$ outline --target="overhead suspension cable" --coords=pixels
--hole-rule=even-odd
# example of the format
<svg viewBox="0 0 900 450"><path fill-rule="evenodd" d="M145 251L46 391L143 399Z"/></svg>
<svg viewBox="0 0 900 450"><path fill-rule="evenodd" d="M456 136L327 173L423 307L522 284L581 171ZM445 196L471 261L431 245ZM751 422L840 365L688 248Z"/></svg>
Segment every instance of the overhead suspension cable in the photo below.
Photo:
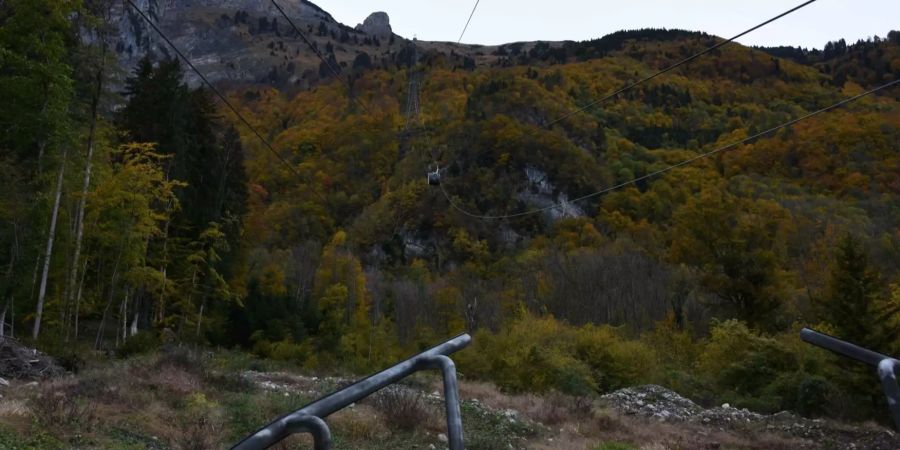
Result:
<svg viewBox="0 0 900 450"><path fill-rule="evenodd" d="M656 72L646 77L609 93L601 98L582 106L536 128L529 128L529 134L533 134L540 130L546 129L559 122L578 113L585 112L594 106L614 98L625 92L686 64L758 29L801 9L813 3L818 0L807 0L807 1L777 15L738 34L679 61ZM551 206L523 213L494 216L485 216L465 211L453 201L442 184L441 190L451 206L468 216L483 219L498 219L518 217L537 213L558 207L558 205ZM632 179L629 183L636 181Z"/></svg>
<svg viewBox="0 0 900 450"><path fill-rule="evenodd" d="M275 0L270 0L272 4L281 14L286 20L291 27L301 38L306 44L316 55L329 70L333 74L336 79L345 83L347 87L349 99L362 108L366 113L370 113L367 107L353 96L351 84L349 79L344 79L333 65L324 56L318 48L299 28Z"/></svg>
<svg viewBox="0 0 900 450"><path fill-rule="evenodd" d="M658 71L653 74L612 92L601 98L591 102L567 113L543 126L548 127L561 121L571 116L588 110L594 106L613 98L633 88L690 62L740 38L747 34L784 17L813 3L818 0L809 0L757 25L738 34L679 61Z"/></svg>
<svg viewBox="0 0 900 450"><path fill-rule="evenodd" d="M851 97L847 98L829 106L819 109L743 139L691 157L677 163L641 176L571 200L567 203L574 203L605 194L622 188L637 182L661 175L671 170L685 166L697 161L744 144L766 135L791 126L797 123L853 102L884 89L891 87L900 83L900 79L898 79ZM513 214L497 215L484 215L471 212L465 209L453 200L441 183L440 189L452 207L463 214L473 218L485 220L497 220L521 217L541 213L557 208L562 209L564 206L563 202L557 202L550 206Z"/></svg>
<svg viewBox="0 0 900 450"><path fill-rule="evenodd" d="M460 35L458 39L457 44L460 44L463 37L472 19L480 1L481 0L476 0L476 2Z"/></svg>
<svg viewBox="0 0 900 450"><path fill-rule="evenodd" d="M196 74L206 85L226 106L229 110L235 114L238 118L263 144L270 152L296 175L300 176L299 171L282 156L249 122L231 103L194 65L138 6L131 0L125 0L143 19L174 51Z"/></svg>

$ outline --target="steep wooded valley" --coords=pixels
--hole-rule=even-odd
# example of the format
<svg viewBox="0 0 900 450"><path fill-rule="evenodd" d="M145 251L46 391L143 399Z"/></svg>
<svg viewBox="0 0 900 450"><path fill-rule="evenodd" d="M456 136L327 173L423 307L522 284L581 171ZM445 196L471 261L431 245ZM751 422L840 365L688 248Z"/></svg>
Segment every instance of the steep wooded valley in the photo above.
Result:
<svg viewBox="0 0 900 450"><path fill-rule="evenodd" d="M67 374L3 373L13 384L0 397L0 448L219 448L313 398L258 389L260 373L293 373L263 381L321 393L465 331L473 344L453 357L468 392L497 407L531 411L520 422L464 404L476 448L630 448L655 442L626 418L598 415L589 402L633 386L660 385L707 408L725 403L764 415L788 411L799 417L890 427L890 415L874 370L803 343L798 330L808 326L886 354L900 355L900 88L895 86L747 141L752 136L897 79L900 74L900 31L854 43L830 41L819 50L729 44L576 114L569 113L721 41L703 32L657 29L619 31L585 42L534 42L484 46L411 40L392 33L385 14L352 29L308 1L284 1L310 46L265 2L138 2L228 100L227 106L122 2L106 0L6 0L0 11L0 337L51 355ZM754 441L753 434L685 442L664 428L662 448L795 448L791 440ZM342 418L342 448L381 448L376 420L358 411ZM383 448L424 448L436 439L439 425L397 431ZM359 408L429 408L428 398L409 400L396 392ZM344 377L308 387L312 374ZM569 436L568 444L546 443L547 433ZM440 184L429 184L426 174L438 168ZM416 389L431 391L433 380L423 379ZM814 446L816 437L790 435Z"/></svg>

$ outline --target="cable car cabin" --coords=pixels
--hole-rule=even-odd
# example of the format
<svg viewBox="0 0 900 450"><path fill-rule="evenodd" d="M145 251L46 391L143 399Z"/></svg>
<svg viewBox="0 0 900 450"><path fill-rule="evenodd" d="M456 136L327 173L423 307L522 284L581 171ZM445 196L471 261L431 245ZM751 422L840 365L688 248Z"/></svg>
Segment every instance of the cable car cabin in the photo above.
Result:
<svg viewBox="0 0 900 450"><path fill-rule="evenodd" d="M429 185L435 186L440 185L440 168L437 168L433 171L429 171L427 174L427 181Z"/></svg>

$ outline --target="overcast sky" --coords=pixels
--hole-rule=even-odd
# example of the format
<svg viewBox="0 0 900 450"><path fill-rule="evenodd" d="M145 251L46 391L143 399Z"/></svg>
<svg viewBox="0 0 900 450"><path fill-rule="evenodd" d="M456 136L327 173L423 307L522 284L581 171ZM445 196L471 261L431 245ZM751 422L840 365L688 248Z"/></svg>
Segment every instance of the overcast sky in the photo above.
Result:
<svg viewBox="0 0 900 450"><path fill-rule="evenodd" d="M583 40L600 37L618 30L651 27L677 28L703 31L724 37L730 37L801 3L806 0L592 0L482 0L463 39L464 43L492 44L537 40ZM852 41L876 35L884 37L890 29L900 29L900 0L820 0L738 40L745 45L788 45L821 49L827 41L842 38ZM372 11L388 12L394 32L405 37L417 36L425 40L454 41L458 39L475 0L311 0L343 23L352 26L362 22Z"/></svg>

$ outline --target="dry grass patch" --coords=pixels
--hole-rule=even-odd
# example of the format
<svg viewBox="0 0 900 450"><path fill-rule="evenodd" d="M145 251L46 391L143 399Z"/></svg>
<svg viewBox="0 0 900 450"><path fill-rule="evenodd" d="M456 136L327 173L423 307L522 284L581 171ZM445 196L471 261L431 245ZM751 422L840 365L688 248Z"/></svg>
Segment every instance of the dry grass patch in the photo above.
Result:
<svg viewBox="0 0 900 450"><path fill-rule="evenodd" d="M566 423L572 423L591 420L594 416L594 400L589 397L577 397L556 393L552 393L541 396L530 394L513 395L500 392L497 387L489 383L477 382L465 382L460 385L460 394L463 399L475 399L492 409L505 410L510 409L518 412L526 419L546 425L553 426Z"/></svg>
<svg viewBox="0 0 900 450"><path fill-rule="evenodd" d="M88 432L94 429L100 419L96 411L95 401L81 394L79 390L81 384L71 379L67 379L60 382L55 382L46 387L30 404L30 408L36 418L44 425L63 428L73 432Z"/></svg>
<svg viewBox="0 0 900 450"><path fill-rule="evenodd" d="M767 433L762 433L746 436L733 432L719 431L688 423L669 423L647 418L621 415L611 410L599 412L595 420L580 423L574 432L586 438L601 442L626 442L647 449L663 448L668 449L711 449L729 448L779 450L793 450L805 443L808 447L809 442L781 437Z"/></svg>
<svg viewBox="0 0 900 450"><path fill-rule="evenodd" d="M374 395L371 401L372 405L380 412L390 428L406 431L410 431L420 427L427 427L433 422L434 408L426 402L424 395L421 391L408 389L396 386L392 386L381 391Z"/></svg>
<svg viewBox="0 0 900 450"><path fill-rule="evenodd" d="M357 404L356 406L341 410L330 416L327 420L332 430L334 435L339 436L352 442L373 442L390 437L391 433L387 428L383 419L373 407L366 405Z"/></svg>
<svg viewBox="0 0 900 450"><path fill-rule="evenodd" d="M145 377L142 381L148 385L164 393L178 397L194 393L201 389L202 383L200 376L175 365L166 364L156 366L155 370L148 373L144 373Z"/></svg>

